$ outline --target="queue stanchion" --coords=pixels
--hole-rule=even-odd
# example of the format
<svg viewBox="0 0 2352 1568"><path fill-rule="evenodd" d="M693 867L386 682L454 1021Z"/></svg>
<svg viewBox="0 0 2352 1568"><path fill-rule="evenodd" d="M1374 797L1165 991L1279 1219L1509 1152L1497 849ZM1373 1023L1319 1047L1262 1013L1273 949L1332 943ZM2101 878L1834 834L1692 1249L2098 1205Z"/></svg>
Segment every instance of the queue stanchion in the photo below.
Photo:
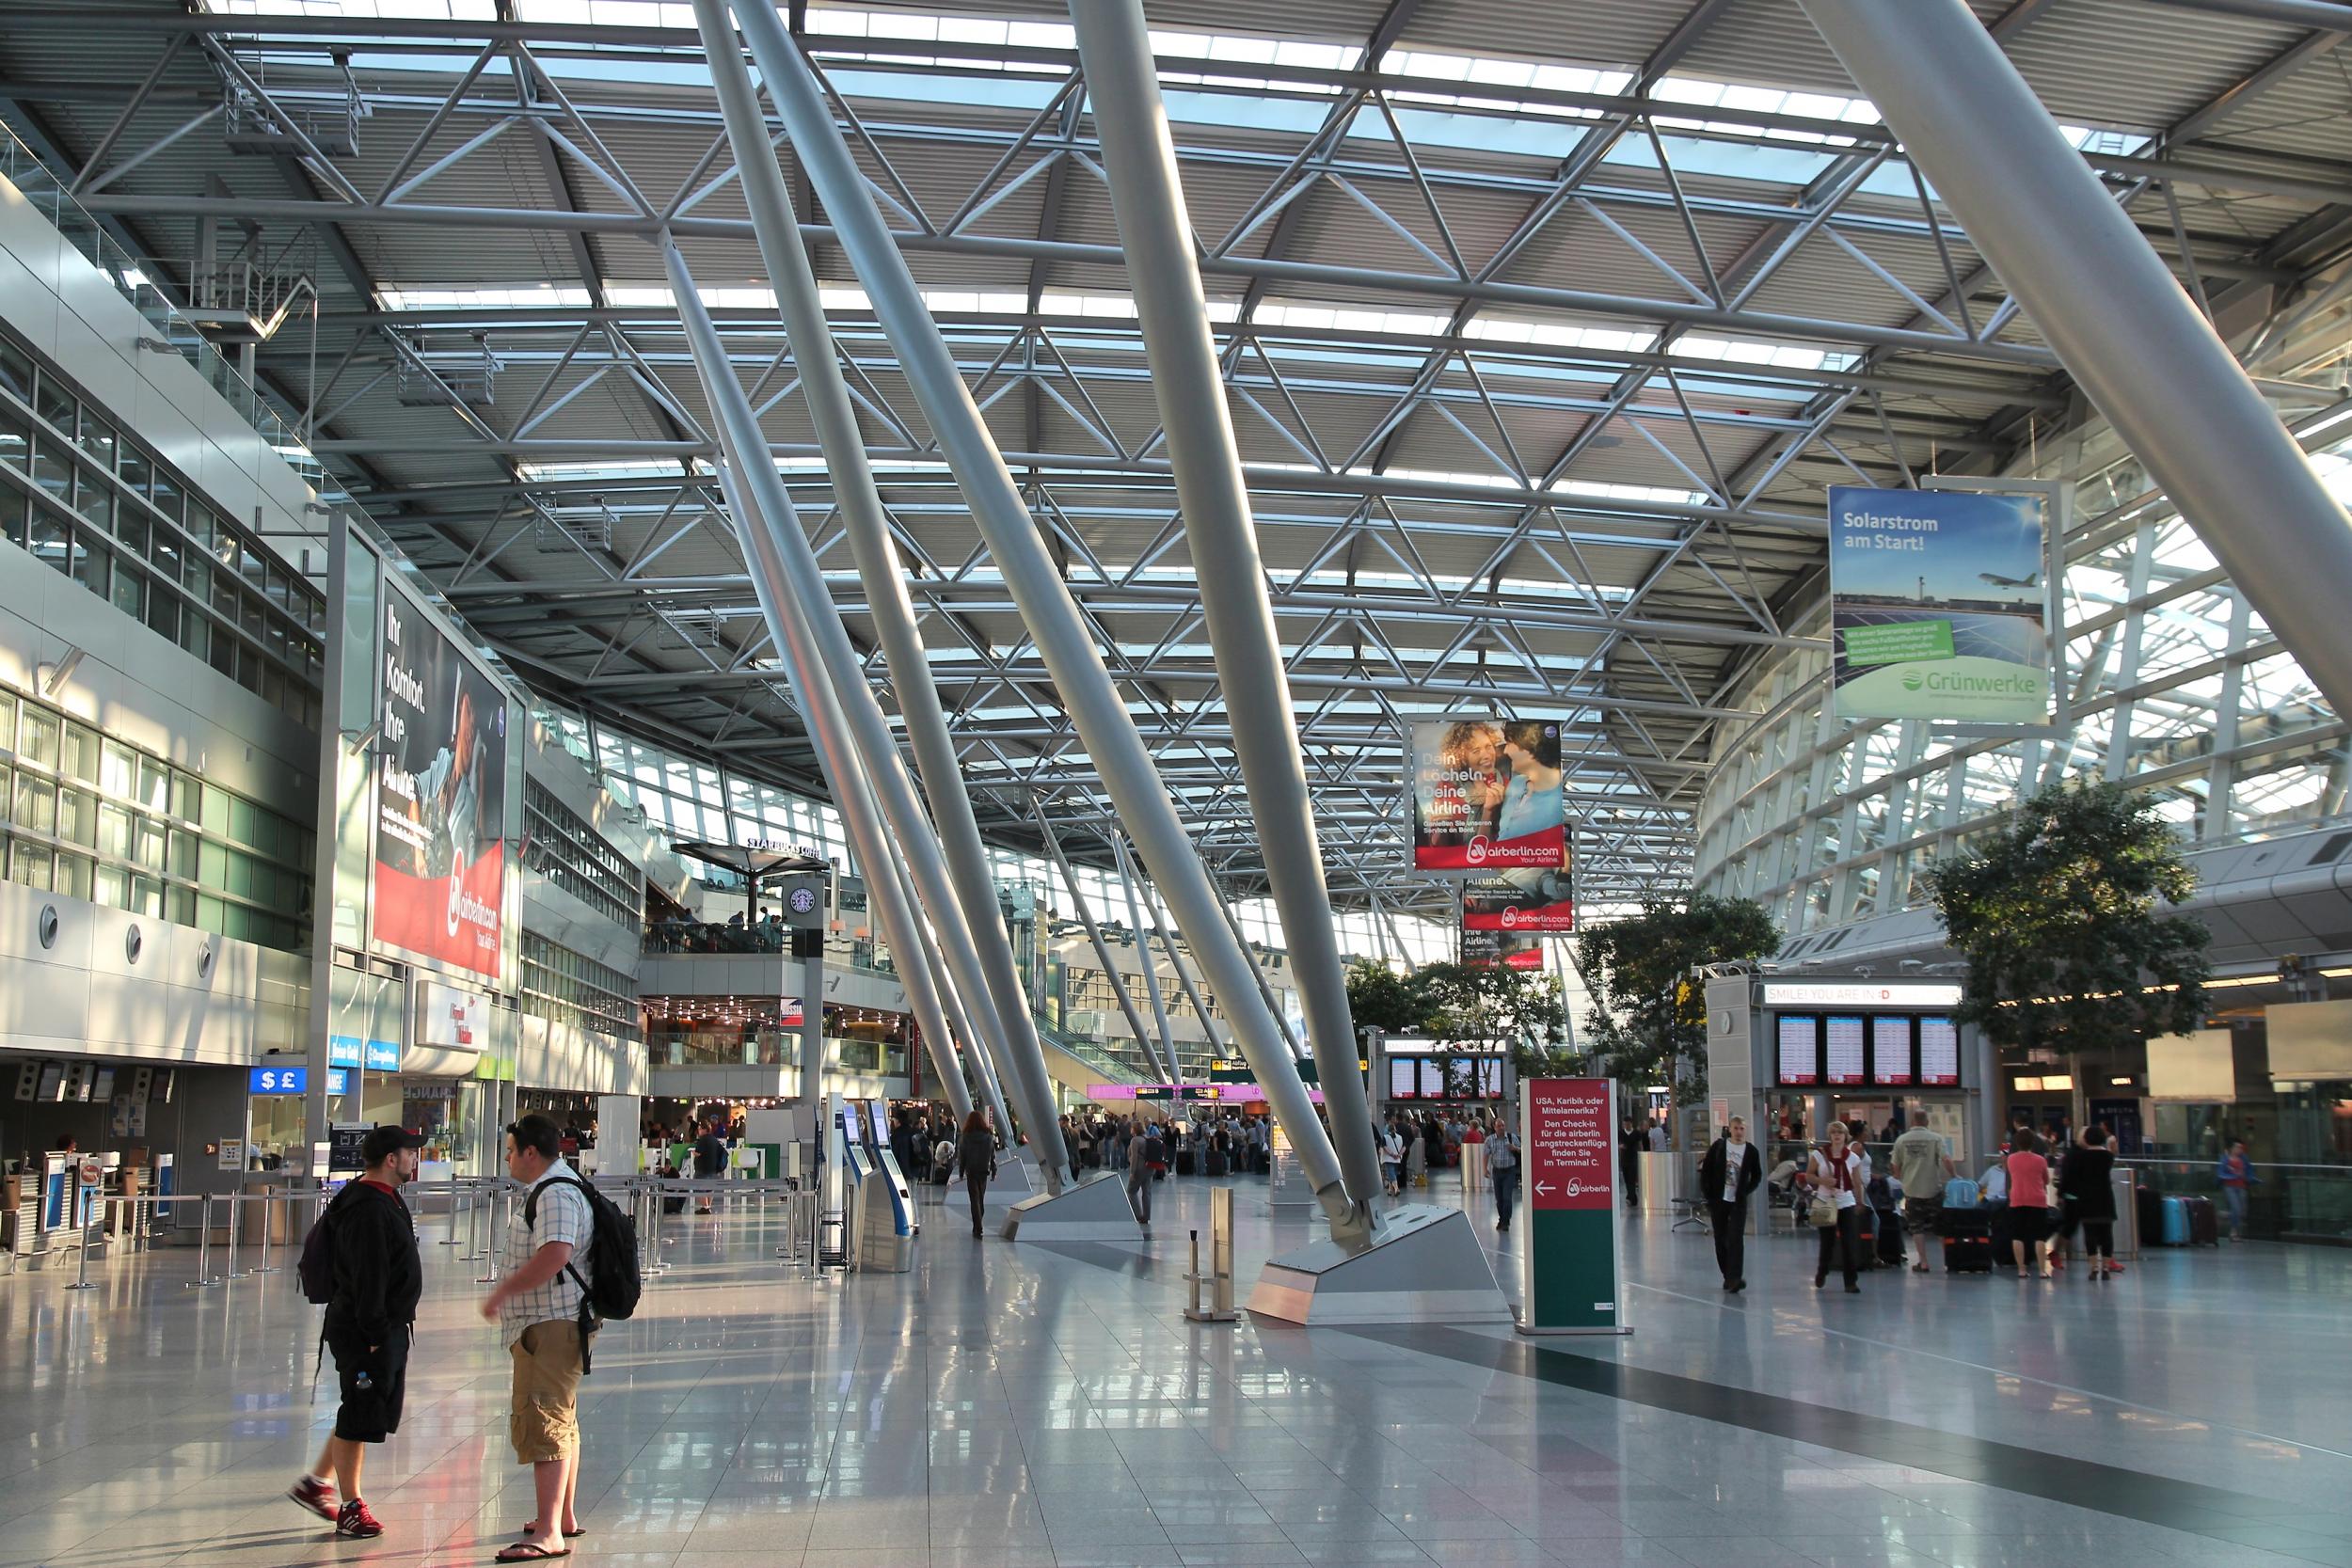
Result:
<svg viewBox="0 0 2352 1568"><path fill-rule="evenodd" d="M71 1291L85 1291L96 1288L87 1278L87 1264L91 1243L90 1239L89 1217L87 1208L81 1218L80 1251L76 1281L65 1288Z"/></svg>
<svg viewBox="0 0 2352 1568"><path fill-rule="evenodd" d="M493 1220L491 1243L486 1252L488 1268L485 1274L476 1277L475 1282L481 1284L496 1284L500 1277L496 1231L499 1227ZM507 1200L511 1209L511 1196Z"/></svg>
<svg viewBox="0 0 2352 1568"><path fill-rule="evenodd" d="M260 1262L248 1272L254 1275L265 1275L279 1271L272 1261L273 1236L272 1203L277 1200L278 1194L265 1191L262 1196L262 1237L260 1244Z"/></svg>
<svg viewBox="0 0 2352 1568"><path fill-rule="evenodd" d="M230 1194L225 1200L228 1206L228 1261L222 1279L234 1280L246 1277L246 1272L238 1268L238 1257L240 1235L240 1215L243 1195Z"/></svg>
<svg viewBox="0 0 2352 1568"><path fill-rule="evenodd" d="M448 1220L448 1234L437 1243L445 1246L470 1245L470 1228L461 1240L459 1226L461 1202L469 1217L471 1209L469 1189L459 1186L459 1179L453 1177L450 1184Z"/></svg>
<svg viewBox="0 0 2352 1568"><path fill-rule="evenodd" d="M212 1216L213 1194L207 1193L201 1196L199 1217L199 1277L184 1283L183 1288L199 1289L215 1287L221 1282L209 1274L209 1253L213 1228Z"/></svg>

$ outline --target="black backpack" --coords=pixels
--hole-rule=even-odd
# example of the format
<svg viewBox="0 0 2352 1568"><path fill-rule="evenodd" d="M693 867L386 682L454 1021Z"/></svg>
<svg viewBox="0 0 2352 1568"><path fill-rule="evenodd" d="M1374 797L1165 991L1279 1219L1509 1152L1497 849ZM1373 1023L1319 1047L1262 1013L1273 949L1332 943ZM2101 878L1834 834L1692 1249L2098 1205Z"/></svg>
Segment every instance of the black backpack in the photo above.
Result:
<svg viewBox="0 0 2352 1568"><path fill-rule="evenodd" d="M593 1214L589 1271L586 1278L569 1262L564 1268L584 1291L580 1308L583 1374L591 1370L588 1346L595 1320L620 1321L631 1318L641 1299L644 1287L635 1221L591 1183L572 1177L559 1180L581 1191ZM543 1182L527 1196L523 1216L527 1230L534 1227L537 1196L547 1184Z"/></svg>
<svg viewBox="0 0 2352 1568"><path fill-rule="evenodd" d="M334 1244L330 1226L332 1213L341 1196L339 1193L322 1211L306 1234L297 1263L297 1275L304 1299L314 1305L325 1306L331 1303L334 1287Z"/></svg>

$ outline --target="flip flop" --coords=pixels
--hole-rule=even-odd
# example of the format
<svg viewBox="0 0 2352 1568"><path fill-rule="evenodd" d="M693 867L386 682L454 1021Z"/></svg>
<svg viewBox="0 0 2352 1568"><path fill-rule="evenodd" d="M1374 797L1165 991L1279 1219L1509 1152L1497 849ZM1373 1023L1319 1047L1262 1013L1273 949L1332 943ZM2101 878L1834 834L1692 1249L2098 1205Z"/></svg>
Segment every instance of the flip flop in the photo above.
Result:
<svg viewBox="0 0 2352 1568"><path fill-rule="evenodd" d="M583 1528L564 1530L561 1532L564 1539L577 1539L584 1536L588 1532ZM535 1533L534 1529L527 1526L517 1532L527 1537Z"/></svg>
<svg viewBox="0 0 2352 1568"><path fill-rule="evenodd" d="M572 1556L570 1548L558 1551L550 1551L530 1542L520 1542L499 1551L493 1560L500 1563L516 1563L555 1560Z"/></svg>

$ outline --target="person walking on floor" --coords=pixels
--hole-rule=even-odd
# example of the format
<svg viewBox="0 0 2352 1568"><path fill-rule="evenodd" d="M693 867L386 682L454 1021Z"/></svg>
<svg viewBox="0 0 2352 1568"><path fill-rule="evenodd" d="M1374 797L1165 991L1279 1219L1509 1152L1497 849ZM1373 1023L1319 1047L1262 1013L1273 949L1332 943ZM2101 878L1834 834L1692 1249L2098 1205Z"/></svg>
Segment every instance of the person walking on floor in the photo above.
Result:
<svg viewBox="0 0 2352 1568"><path fill-rule="evenodd" d="M2217 1169L2217 1177L2229 1214L2230 1239L2233 1243L2245 1240L2249 1188L2261 1182L2255 1173L2244 1140L2233 1141Z"/></svg>
<svg viewBox="0 0 2352 1568"><path fill-rule="evenodd" d="M1484 1139L1488 1173L1493 1185L1497 1215L1497 1229L1505 1233L1509 1230L1519 1181L1519 1162L1516 1136L1504 1126L1496 1126Z"/></svg>
<svg viewBox="0 0 2352 1568"><path fill-rule="evenodd" d="M1640 1168L1640 1156L1647 1148L1646 1136L1637 1129L1633 1118L1629 1115L1622 1118L1618 1152L1619 1174L1624 1205L1629 1210L1639 1208Z"/></svg>
<svg viewBox="0 0 2352 1568"><path fill-rule="evenodd" d="M1744 1243L1749 1198L1764 1180L1761 1152L1746 1139L1745 1118L1734 1115L1727 1122L1724 1132L1710 1145L1701 1164L1701 1189L1708 1208L1710 1228L1724 1290L1736 1293L1744 1290Z"/></svg>
<svg viewBox="0 0 2352 1568"><path fill-rule="evenodd" d="M719 1132L720 1121L715 1116L705 1121L692 1148L694 1177L699 1182L723 1179L727 1161L727 1148ZM697 1198L696 1214L707 1215L713 1213L711 1195L704 1191Z"/></svg>
<svg viewBox="0 0 2352 1568"><path fill-rule="evenodd" d="M483 1317L499 1324L512 1361L509 1437L518 1462L532 1466L535 1511L522 1539L496 1554L498 1562L532 1561L569 1556L569 1541L582 1533L576 1512L580 1437L577 1408L579 1384L587 1365L594 1323L584 1307L595 1221L582 1180L560 1156L561 1132L548 1117L532 1113L508 1127L506 1159L510 1178L529 1190L522 1203L516 1205L500 1257L501 1278L480 1305Z"/></svg>
<svg viewBox="0 0 2352 1568"><path fill-rule="evenodd" d="M2040 1135L2027 1131L2018 1134L2019 1144L2004 1162L2009 1186L2009 1214L2012 1249L2021 1280L2028 1276L2028 1250L2037 1261L2033 1272L2045 1278L2053 1275L2050 1259L2049 1168Z"/></svg>
<svg viewBox="0 0 2352 1568"><path fill-rule="evenodd" d="M1958 1174L1958 1167L1946 1148L1943 1137L1923 1124L1911 1126L1893 1141L1888 1159L1903 1196L1903 1222L1915 1245L1914 1272L1929 1273L1929 1238L1933 1234L1946 1181Z"/></svg>
<svg viewBox="0 0 2352 1568"><path fill-rule="evenodd" d="M2116 1211L2113 1184L2114 1153L2104 1127L2094 1124L2083 1130L2078 1145L2069 1151L2061 1170L2061 1187L2068 1212L2080 1228L2083 1265L2090 1278L2099 1281L2122 1270L2113 1258L2113 1233Z"/></svg>
<svg viewBox="0 0 2352 1568"><path fill-rule="evenodd" d="M1816 1224L1820 1239L1814 1287L1821 1289L1834 1259L1840 1270L1847 1293L1859 1293L1858 1275L1860 1260L1859 1202L1863 1180L1861 1158L1851 1148L1849 1130L1841 1123L1832 1121L1826 1146L1811 1152L1804 1180L1812 1194L1813 1210L1829 1205L1828 1224Z"/></svg>
<svg viewBox="0 0 2352 1568"><path fill-rule="evenodd" d="M334 1196L318 1222L330 1290L322 1336L337 1365L341 1398L335 1426L312 1467L296 1481L287 1495L299 1505L334 1523L337 1536L367 1540L384 1532L361 1496L361 1475L365 1445L384 1443L400 1426L405 1396L405 1374L423 1281L413 1220L398 1190L416 1179L422 1134L382 1125L367 1132L360 1145L362 1175Z"/></svg>
<svg viewBox="0 0 2352 1568"><path fill-rule="evenodd" d="M1152 1183L1155 1164L1164 1157L1157 1149L1163 1146L1156 1132L1150 1130L1141 1117L1133 1120L1125 1144L1126 1193L1132 1210L1142 1227L1150 1228L1152 1209Z"/></svg>
<svg viewBox="0 0 2352 1568"><path fill-rule="evenodd" d="M982 1238L986 1188L995 1170L995 1140L984 1111L977 1107L965 1117L957 1144L957 1164L964 1180L970 1207L973 1237Z"/></svg>

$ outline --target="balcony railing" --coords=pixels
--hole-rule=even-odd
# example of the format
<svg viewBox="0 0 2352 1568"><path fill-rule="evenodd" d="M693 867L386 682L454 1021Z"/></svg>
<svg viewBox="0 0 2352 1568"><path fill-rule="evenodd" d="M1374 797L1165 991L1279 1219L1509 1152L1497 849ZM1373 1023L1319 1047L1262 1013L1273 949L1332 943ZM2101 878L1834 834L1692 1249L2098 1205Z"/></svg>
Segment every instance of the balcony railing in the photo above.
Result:
<svg viewBox="0 0 2352 1568"><path fill-rule="evenodd" d="M195 323L171 304L153 282L148 267L115 240L95 216L81 205L40 158L4 126L0 126L0 174L40 213L136 309L151 331L139 341L141 348L183 356L326 502L347 502L349 498L292 426L270 406L262 395L202 333Z"/></svg>

